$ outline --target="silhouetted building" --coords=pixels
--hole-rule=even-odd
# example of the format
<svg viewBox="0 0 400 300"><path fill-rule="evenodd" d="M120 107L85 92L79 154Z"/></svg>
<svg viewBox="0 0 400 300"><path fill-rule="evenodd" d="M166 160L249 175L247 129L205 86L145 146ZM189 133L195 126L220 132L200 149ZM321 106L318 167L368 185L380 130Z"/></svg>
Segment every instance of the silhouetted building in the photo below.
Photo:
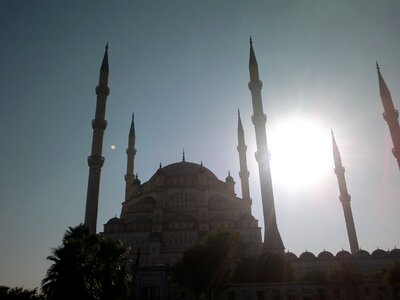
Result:
<svg viewBox="0 0 400 300"><path fill-rule="evenodd" d="M381 74L379 65L376 62L377 73L378 71L378 77L379 87L381 99L384 109L383 118L387 122L390 132L394 147L393 146L392 152L397 161L397 162L400 169L400 128L398 120L399 115L398 110L395 109L393 103L389 90Z"/></svg>
<svg viewBox="0 0 400 300"><path fill-rule="evenodd" d="M87 195L86 202L85 219L84 223L90 230L90 234L96 234L96 229L98 208L98 204L100 181L101 169L104 163L104 158L102 155L102 151L104 130L106 129L107 123L105 119L106 104L107 96L109 95L108 78L109 73L108 58L108 44L107 44L100 70L99 83L96 89L97 100L96 107L95 117L92 122L93 134L91 154L88 158L89 172Z"/></svg>
<svg viewBox="0 0 400 300"><path fill-rule="evenodd" d="M250 80L248 86L251 92L253 111L252 119L255 129L257 148L255 155L258 164L263 208L265 234L263 243L261 239L261 229L251 211L252 200L250 194L246 152L247 148L240 113L238 113L238 148L242 197L236 196L234 179L229 173L225 180L221 180L209 169L201 164L186 161L184 151L181 161L160 168L143 184L135 174L136 136L134 118L133 114L128 137L127 164L125 179L125 197L119 217L111 218L104 226L103 235L120 240L125 244L141 252L138 261L136 283L137 296L141 299L166 299L171 292L168 288L168 266L174 265L182 256L186 250L194 245L209 231L216 227L223 226L236 229L241 235L246 247L246 251L251 254L268 253L282 253L289 260L297 279L316 272L329 272L343 263L350 263L363 273L379 272L388 264L400 258L400 250L385 251L378 249L370 253L359 249L342 162L337 144L332 132L333 153L340 194L352 254L343 250L334 255L324 250L316 256L312 253L306 251L298 256L289 252L284 253L284 245L279 232L276 217L266 130L266 116L263 111L261 91L262 83L259 77L257 62L251 39L249 64ZM85 223L94 234L96 230L100 174L104 159L102 155L103 134L107 124L105 117L106 100L109 93L108 82L108 52L106 48L100 72L99 84L96 89L97 100L95 117L92 122L93 132L92 152L88 159L89 169L89 178L85 217ZM340 299L349 296L349 291L337 286L315 280L309 282L237 284L228 287L226 294L227 299ZM395 110L388 90L378 68L378 75L382 101L385 109L384 118L388 122L394 145L393 155L399 160L400 146L400 133L397 110ZM388 287L378 280L362 280L354 289L365 299L392 299Z"/></svg>
<svg viewBox="0 0 400 300"><path fill-rule="evenodd" d="M349 241L350 243L350 247L352 254L355 254L359 249L357 237L354 223L353 216L350 203L352 197L348 193L347 186L344 173L345 173L345 169L342 164L341 156L334 136L333 131L331 131L332 137L333 154L335 167L334 170L337 177L339 188L340 194L339 198L342 204L346 225Z"/></svg>

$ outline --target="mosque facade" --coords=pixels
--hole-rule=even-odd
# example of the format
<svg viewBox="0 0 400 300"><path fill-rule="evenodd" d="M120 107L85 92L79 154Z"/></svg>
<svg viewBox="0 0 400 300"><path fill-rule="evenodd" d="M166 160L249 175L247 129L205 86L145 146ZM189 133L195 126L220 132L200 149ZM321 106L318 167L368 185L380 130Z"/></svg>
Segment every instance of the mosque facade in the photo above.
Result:
<svg viewBox="0 0 400 300"><path fill-rule="evenodd" d="M261 91L263 85L259 77L257 62L251 39L249 69L250 81L248 85L251 93L253 112L252 121L255 127L257 150L255 156L258 164L264 219L264 238L261 237L261 228L251 212L252 201L250 197L245 140L243 128L239 113L238 118L238 152L240 167L239 175L242 193L240 198L235 192L235 182L230 174L222 181L211 170L202 164L186 161L184 151L181 161L165 166L161 166L148 181L141 183L134 170L136 150L135 146L136 134L133 114L128 140L126 173L125 178L125 196L120 215L110 219L104 226L103 236L121 240L124 244L140 251L140 266L172 266L180 259L185 251L194 245L210 230L222 226L235 229L239 232L246 246L246 251L251 254L272 252L284 254L291 262L297 277L311 272L331 270L339 263L351 261L364 272L378 272L386 265L400 258L400 249L388 251L377 249L371 254L359 248L350 202L351 198L348 192L339 150L332 132L333 156L340 194L339 199L342 204L351 253L343 250L335 255L325 250L317 255L306 251L298 256L289 252L284 252L285 247L279 232L276 217L266 132L266 116L263 111ZM96 88L97 100L95 117L92 122L93 132L92 152L88 159L89 175L85 217L85 225L90 228L91 233L96 233L99 188L101 168L104 162L102 155L102 143L104 131L107 125L105 118L106 102L109 93L108 82L108 52L107 47L100 71L99 84ZM229 287L228 298L233 299L340 299L340 291L333 290L314 282L304 287L304 284L277 285L273 287L252 285L237 285ZM389 127L394 144L393 153L399 163L400 129L398 122L398 112L394 108L389 91L377 66L379 84L382 102L385 110L384 117ZM364 299L374 299L383 293L388 293L380 282L371 282L360 288L365 295ZM158 274L154 269L150 281L160 274L159 281L165 281L162 269ZM316 296L309 298L300 298L307 293ZM323 289L325 297L316 297ZM273 293L286 296L276 298ZM339 293L339 298L334 295Z"/></svg>

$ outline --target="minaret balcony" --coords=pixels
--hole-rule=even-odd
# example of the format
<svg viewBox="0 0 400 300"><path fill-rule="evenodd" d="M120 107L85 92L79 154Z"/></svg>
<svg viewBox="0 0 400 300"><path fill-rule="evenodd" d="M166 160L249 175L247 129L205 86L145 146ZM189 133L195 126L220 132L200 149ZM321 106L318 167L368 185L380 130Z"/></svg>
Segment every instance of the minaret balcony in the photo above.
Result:
<svg viewBox="0 0 400 300"><path fill-rule="evenodd" d="M88 165L89 167L94 166L102 167L104 163L104 157L103 157L99 155L90 155L88 158Z"/></svg>
<svg viewBox="0 0 400 300"><path fill-rule="evenodd" d="M253 89L260 90L262 89L263 85L262 81L260 80L251 80L248 84L249 90L252 91Z"/></svg>
<svg viewBox="0 0 400 300"><path fill-rule="evenodd" d="M265 151L259 151L255 152L255 157L258 164L265 164L269 162L270 158L270 156L268 152L264 150Z"/></svg>
<svg viewBox="0 0 400 300"><path fill-rule="evenodd" d="M108 96L110 92L110 88L106 86L102 85L100 85L96 87L96 95L103 95Z"/></svg>
<svg viewBox="0 0 400 300"><path fill-rule="evenodd" d="M95 129L100 129L105 130L107 126L107 121L103 119L93 119L92 122L92 128Z"/></svg>
<svg viewBox="0 0 400 300"><path fill-rule="evenodd" d="M389 111L383 113L383 117L386 122L390 122L392 120L397 120L399 116L398 110L396 109Z"/></svg>
<svg viewBox="0 0 400 300"><path fill-rule="evenodd" d="M351 200L351 195L347 194L346 195L340 196L339 195L339 200L343 203L349 203Z"/></svg>
<svg viewBox="0 0 400 300"><path fill-rule="evenodd" d="M258 113L259 114L254 114L251 118L252 121L254 125L261 123L261 125L264 125L265 126L267 118L265 114L263 112L262 114Z"/></svg>
<svg viewBox="0 0 400 300"><path fill-rule="evenodd" d="M343 175L345 172L345 168L342 166L338 166L334 168L334 171L336 175Z"/></svg>

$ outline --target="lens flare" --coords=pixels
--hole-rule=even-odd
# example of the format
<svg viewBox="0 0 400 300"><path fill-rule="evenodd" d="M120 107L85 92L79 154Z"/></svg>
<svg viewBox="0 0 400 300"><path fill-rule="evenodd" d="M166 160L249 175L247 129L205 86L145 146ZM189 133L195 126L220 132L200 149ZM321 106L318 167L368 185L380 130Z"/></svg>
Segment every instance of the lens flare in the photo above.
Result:
<svg viewBox="0 0 400 300"><path fill-rule="evenodd" d="M306 187L314 184L318 184L319 180L332 168L332 149L329 129L324 128L317 123L309 120L296 117L284 120L272 128L268 134L269 140L269 147L271 155L271 170L274 183L283 183L295 188Z"/></svg>

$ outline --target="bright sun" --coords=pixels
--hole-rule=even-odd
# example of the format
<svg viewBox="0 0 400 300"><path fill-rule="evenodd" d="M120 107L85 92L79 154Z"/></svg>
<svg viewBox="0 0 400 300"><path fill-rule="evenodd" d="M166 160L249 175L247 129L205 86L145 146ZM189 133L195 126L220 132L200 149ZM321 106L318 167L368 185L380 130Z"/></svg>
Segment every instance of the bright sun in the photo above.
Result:
<svg viewBox="0 0 400 300"><path fill-rule="evenodd" d="M296 188L309 186L317 183L327 172L332 170L332 151L330 131L315 123L310 120L298 118L291 118L282 121L275 126L270 128L268 135L268 144L271 155L271 168L273 181L277 183L284 183Z"/></svg>

